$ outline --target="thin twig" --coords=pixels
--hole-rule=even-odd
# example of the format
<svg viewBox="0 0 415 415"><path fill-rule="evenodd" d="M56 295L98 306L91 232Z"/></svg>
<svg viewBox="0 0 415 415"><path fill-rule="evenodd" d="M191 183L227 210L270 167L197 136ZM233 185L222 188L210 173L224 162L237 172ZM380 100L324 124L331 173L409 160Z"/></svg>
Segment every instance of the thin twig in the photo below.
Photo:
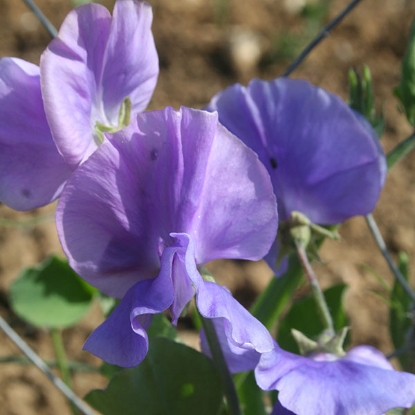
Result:
<svg viewBox="0 0 415 415"><path fill-rule="evenodd" d="M415 149L415 132L411 134L411 135L401 142L393 149L387 154L387 165L389 169L408 154Z"/></svg>
<svg viewBox="0 0 415 415"><path fill-rule="evenodd" d="M66 385L63 381L52 373L46 364L24 341L8 324L0 315L0 327L21 351L33 362L72 403L85 415L95 415L95 413L84 401L74 394L74 392L69 388Z"/></svg>
<svg viewBox="0 0 415 415"><path fill-rule="evenodd" d="M377 244L389 267L392 272L397 280L414 303L415 303L415 294L405 278L395 264L387 248L373 215L371 214L366 216L366 220L370 230Z"/></svg>
<svg viewBox="0 0 415 415"><path fill-rule="evenodd" d="M306 277L311 286L312 292L322 319L326 329L333 335L335 333L333 321L326 301L323 293L321 289L320 285L308 259L306 251L300 243L296 243L296 248L299 259L304 269Z"/></svg>
<svg viewBox="0 0 415 415"><path fill-rule="evenodd" d="M342 19L353 10L353 8L362 0L354 0L349 3L349 5L340 13L327 25L323 28L315 38L311 41L294 61L290 65L287 69L281 76L285 77L289 76L300 64L306 57L324 38L328 36L330 32L335 26L339 24Z"/></svg>
<svg viewBox="0 0 415 415"><path fill-rule="evenodd" d="M56 37L58 36L58 32L54 26L52 24L37 6L32 0L23 0L25 3L33 12L42 24L46 29L52 38Z"/></svg>

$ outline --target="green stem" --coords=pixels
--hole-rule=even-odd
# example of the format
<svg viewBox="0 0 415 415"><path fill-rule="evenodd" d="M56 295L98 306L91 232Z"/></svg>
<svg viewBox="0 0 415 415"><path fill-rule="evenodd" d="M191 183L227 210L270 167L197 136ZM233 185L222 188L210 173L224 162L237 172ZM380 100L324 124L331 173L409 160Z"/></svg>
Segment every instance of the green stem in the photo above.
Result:
<svg viewBox="0 0 415 415"><path fill-rule="evenodd" d="M318 307L323 322L327 330L328 330L334 335L335 331L333 321L331 316L323 293L316 277L309 261L305 248L300 244L296 244L296 248L298 256L303 267L305 271L306 277L310 284L314 298Z"/></svg>
<svg viewBox="0 0 415 415"><path fill-rule="evenodd" d="M409 297L415 304L415 293L410 286L403 275L395 264L387 248L373 215L371 214L366 216L366 220L370 230L375 240L391 271L395 277Z"/></svg>
<svg viewBox="0 0 415 415"><path fill-rule="evenodd" d="M43 223L47 221L52 221L54 217L54 213L47 213L47 214L39 216L33 218L29 218L18 220L11 219L5 218L0 218L0 226L4 227L21 228L25 229L26 228L32 228L37 225Z"/></svg>
<svg viewBox="0 0 415 415"><path fill-rule="evenodd" d="M225 394L227 400L229 412L230 415L241 415L241 412L238 397L233 380L223 354L215 328L212 321L201 316L202 323L211 352L214 363L217 369L223 385Z"/></svg>
<svg viewBox="0 0 415 415"><path fill-rule="evenodd" d="M50 331L52 341L56 356L59 369L63 382L71 389L73 389L72 384L71 376L65 351L61 330L53 327ZM78 415L77 409L73 406L71 402L69 402L73 415Z"/></svg>
<svg viewBox="0 0 415 415"><path fill-rule="evenodd" d="M90 365L82 363L71 361L67 361L68 367L70 371L75 371L91 373L100 373L100 368ZM32 365L33 363L31 360L25 357L17 356L6 356L4 357L0 357L0 364L12 363L16 363L22 365ZM55 361L45 361L46 365L50 368L54 368L59 367L58 363L55 359Z"/></svg>

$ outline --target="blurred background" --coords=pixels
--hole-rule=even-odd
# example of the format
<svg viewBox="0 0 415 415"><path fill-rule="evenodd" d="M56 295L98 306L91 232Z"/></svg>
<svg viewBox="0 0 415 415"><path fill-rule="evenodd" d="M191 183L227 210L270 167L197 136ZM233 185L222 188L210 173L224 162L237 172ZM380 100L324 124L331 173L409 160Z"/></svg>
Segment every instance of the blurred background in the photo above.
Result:
<svg viewBox="0 0 415 415"><path fill-rule="evenodd" d="M183 105L201 109L220 90L236 82L247 84L251 78L273 79L281 75L288 65L319 30L347 5L347 0L149 0L154 12L153 31L160 61L159 81L148 109L159 109L168 105L178 108ZM382 144L387 152L412 132L405 118L399 111L393 88L399 83L401 61L407 42L410 24L415 17L415 2L411 0L365 0L318 46L292 76L305 79L347 99L349 68L360 70L365 63L372 72L377 108L384 108L386 123ZM352 344L362 343L371 344L385 353L393 351L387 327L388 307L379 297L383 290L378 277L391 284L392 277L374 243L363 218L355 218L342 225L340 242L325 241L319 262L314 262L316 272L324 288L342 282L350 285L345 298L352 328ZM35 265L51 253L61 253L53 219L54 205L31 212L18 213L0 204L0 313L46 361L54 359L54 353L48 334L32 327L12 313L8 298L8 289L23 267ZM393 255L403 250L409 254L411 267L415 270L415 154L411 154L392 169L374 215ZM70 413L64 398L36 368L3 362L0 366L0 415L66 415ZM0 57L13 56L38 64L42 52L50 40L49 35L21 0L0 0ZM227 285L244 305L248 306L273 276L264 263L252 264L241 262L221 261L210 267L219 282ZM63 332L69 359L98 365L98 361L80 349L89 332L103 320L100 310L95 306L76 328ZM81 2L66 0L37 0L37 4L57 29L70 9ZM75 391L81 396L91 389L105 386L106 380L98 374L81 372L74 376ZM0 358L19 354L15 346L0 332ZM182 323L183 338L197 346L197 340ZM100 1L112 11L114 0Z"/></svg>

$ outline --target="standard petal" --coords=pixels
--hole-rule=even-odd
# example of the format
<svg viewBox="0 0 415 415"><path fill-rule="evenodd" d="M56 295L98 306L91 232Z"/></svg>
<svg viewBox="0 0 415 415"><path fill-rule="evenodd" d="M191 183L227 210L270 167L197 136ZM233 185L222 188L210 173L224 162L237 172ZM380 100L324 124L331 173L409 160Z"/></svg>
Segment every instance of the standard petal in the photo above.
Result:
<svg viewBox="0 0 415 415"><path fill-rule="evenodd" d="M44 111L40 88L39 67L19 59L3 58L0 62L0 168L0 201L17 210L30 210L48 204L58 197L65 182L72 172L58 152L51 135Z"/></svg>
<svg viewBox="0 0 415 415"><path fill-rule="evenodd" d="M254 350L260 353L268 352L274 347L272 338L266 328L256 319L237 301L232 296L230 292L226 288L215 283L205 281L201 280L198 285L198 291L196 297L197 310L206 318L221 320L218 324L223 325L224 332L227 338L234 346L243 348L249 350Z"/></svg>
<svg viewBox="0 0 415 415"><path fill-rule="evenodd" d="M69 164L75 167L96 149L97 145L94 140L93 132L96 121L106 122L101 117L101 97L98 95L105 49L110 30L111 16L106 8L97 4L88 4L74 9L66 17L59 32L59 36L52 40L42 55L40 62L42 90L46 113L53 136L59 150Z"/></svg>
<svg viewBox="0 0 415 415"><path fill-rule="evenodd" d="M224 328L222 319L215 319L213 322L220 345L229 369L231 373L237 373L245 371L253 370L259 362L260 354L255 350L238 347L228 340ZM211 358L212 356L205 333L203 329L200 333L200 341L202 352Z"/></svg>
<svg viewBox="0 0 415 415"><path fill-rule="evenodd" d="M89 337L84 345L84 349L99 357L109 363L124 367L132 367L140 363L146 355L148 350L148 339L146 331L150 324L152 315L159 313L167 309L173 301L174 291L171 279L159 277L154 279L141 281L134 285L126 294L113 312Z"/></svg>
<svg viewBox="0 0 415 415"><path fill-rule="evenodd" d="M382 186L382 167L379 161L379 148L371 136L356 118L351 109L336 96L303 81L282 78L269 82L253 80L247 88L239 87L228 88L212 100L209 109L218 111L220 121L248 145L254 149L270 173L279 204L280 220L288 219L292 211L300 211L314 222L322 224L331 224L340 222L352 216L366 214L372 211L378 199ZM251 125L245 131L241 128L234 130L238 117L242 119L246 117L250 120L242 123Z"/></svg>
<svg viewBox="0 0 415 415"><path fill-rule="evenodd" d="M261 259L268 251L275 236L278 223L276 204L268 174L255 154L217 122L217 115L182 107L178 113L170 108L160 111L138 115L136 128L130 132L151 138L150 143L161 138L167 142L160 151L153 146L152 152L154 159L154 199L158 200L157 204L164 208L160 215L171 231L189 233L195 239L195 255L198 264L219 258Z"/></svg>
<svg viewBox="0 0 415 415"><path fill-rule="evenodd" d="M258 385L263 389L268 390L275 389L279 391L279 399L282 405L298 415L304 415L312 413L316 415L334 414L339 415L378 415L396 407L411 407L415 402L415 376L408 373L398 372L386 367L384 363L379 361L378 357L373 358L373 352L351 352L344 358L331 361L316 361L310 358L294 355L284 351L277 346L272 352L263 354L255 372ZM365 354L370 354L366 364L362 364ZM353 361L353 353L358 355L358 361Z"/></svg>
<svg viewBox="0 0 415 415"><path fill-rule="evenodd" d="M144 111L153 93L157 80L159 70L158 57L151 30L152 16L152 10L150 5L142 1L128 0L118 0L115 4L111 26L104 58L102 78L100 85L100 93L102 97L105 114L111 125L117 125L120 106L126 97L130 98L132 105L132 115Z"/></svg>

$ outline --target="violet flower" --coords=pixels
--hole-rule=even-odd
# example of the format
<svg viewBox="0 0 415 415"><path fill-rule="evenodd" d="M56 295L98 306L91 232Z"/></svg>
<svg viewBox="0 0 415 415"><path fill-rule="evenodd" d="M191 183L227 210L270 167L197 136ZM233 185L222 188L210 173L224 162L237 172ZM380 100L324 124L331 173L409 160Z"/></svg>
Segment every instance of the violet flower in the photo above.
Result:
<svg viewBox="0 0 415 415"><path fill-rule="evenodd" d="M186 305L196 293L197 308L204 317L223 320L226 336L238 346L262 352L272 350L273 344L268 331L234 299L226 288L202 279L197 266L218 258L260 259L267 253L274 238L277 226L277 207L268 173L254 153L218 123L217 114L183 108L177 112L170 108L164 110L139 114L130 126L114 134L84 163L71 176L60 198L57 211L57 227L62 245L72 267L90 283L109 295L123 299L103 324L92 333L84 348L108 362L127 367L140 363L147 353L148 345L146 330L149 326L152 315L168 309L175 324Z"/></svg>
<svg viewBox="0 0 415 415"><path fill-rule="evenodd" d="M265 390L279 390L278 396L279 402L275 407L272 415L285 415L291 412L297 415L326 415L330 414L343 415L380 415L391 409L399 407L411 408L415 403L415 375L396 371L382 354L371 346L359 346L352 348L344 357L339 358L332 354L322 353L309 357L300 356L284 351L275 343L275 349L270 352L262 354L258 365L255 370L256 379L259 386Z"/></svg>
<svg viewBox="0 0 415 415"><path fill-rule="evenodd" d="M45 103L45 110L56 145L68 164L75 167L92 153L102 141L102 132L120 129L129 124L131 115L137 114L145 109L152 95L158 76L158 58L151 31L152 13L151 7L145 2L134 0L116 0L112 17L106 8L98 4L87 4L70 12L61 26L58 37L53 40L42 55L40 67L43 98Z"/></svg>
<svg viewBox="0 0 415 415"><path fill-rule="evenodd" d="M0 59L0 201L17 210L27 210L46 205L58 197L65 182L73 170L93 152L102 140L104 131L112 131L123 127L129 123L131 115L144 110L151 97L158 75L158 59L151 30L152 12L149 4L134 0L116 0L113 17L106 8L98 4L87 4L72 10L63 22L58 37L51 42L41 58L40 68L21 59L6 58Z"/></svg>
<svg viewBox="0 0 415 415"><path fill-rule="evenodd" d="M206 108L211 111L218 111L220 122L257 153L269 172L278 201L279 217L282 221L289 220L292 212L299 211L314 223L324 225L337 224L355 215L366 215L374 209L384 183L386 172L386 164L382 149L369 130L370 126L362 124L353 111L338 97L305 81L282 78L272 81L252 80L248 87L236 84L217 94ZM279 243L277 239L267 259L270 265L274 265Z"/></svg>

